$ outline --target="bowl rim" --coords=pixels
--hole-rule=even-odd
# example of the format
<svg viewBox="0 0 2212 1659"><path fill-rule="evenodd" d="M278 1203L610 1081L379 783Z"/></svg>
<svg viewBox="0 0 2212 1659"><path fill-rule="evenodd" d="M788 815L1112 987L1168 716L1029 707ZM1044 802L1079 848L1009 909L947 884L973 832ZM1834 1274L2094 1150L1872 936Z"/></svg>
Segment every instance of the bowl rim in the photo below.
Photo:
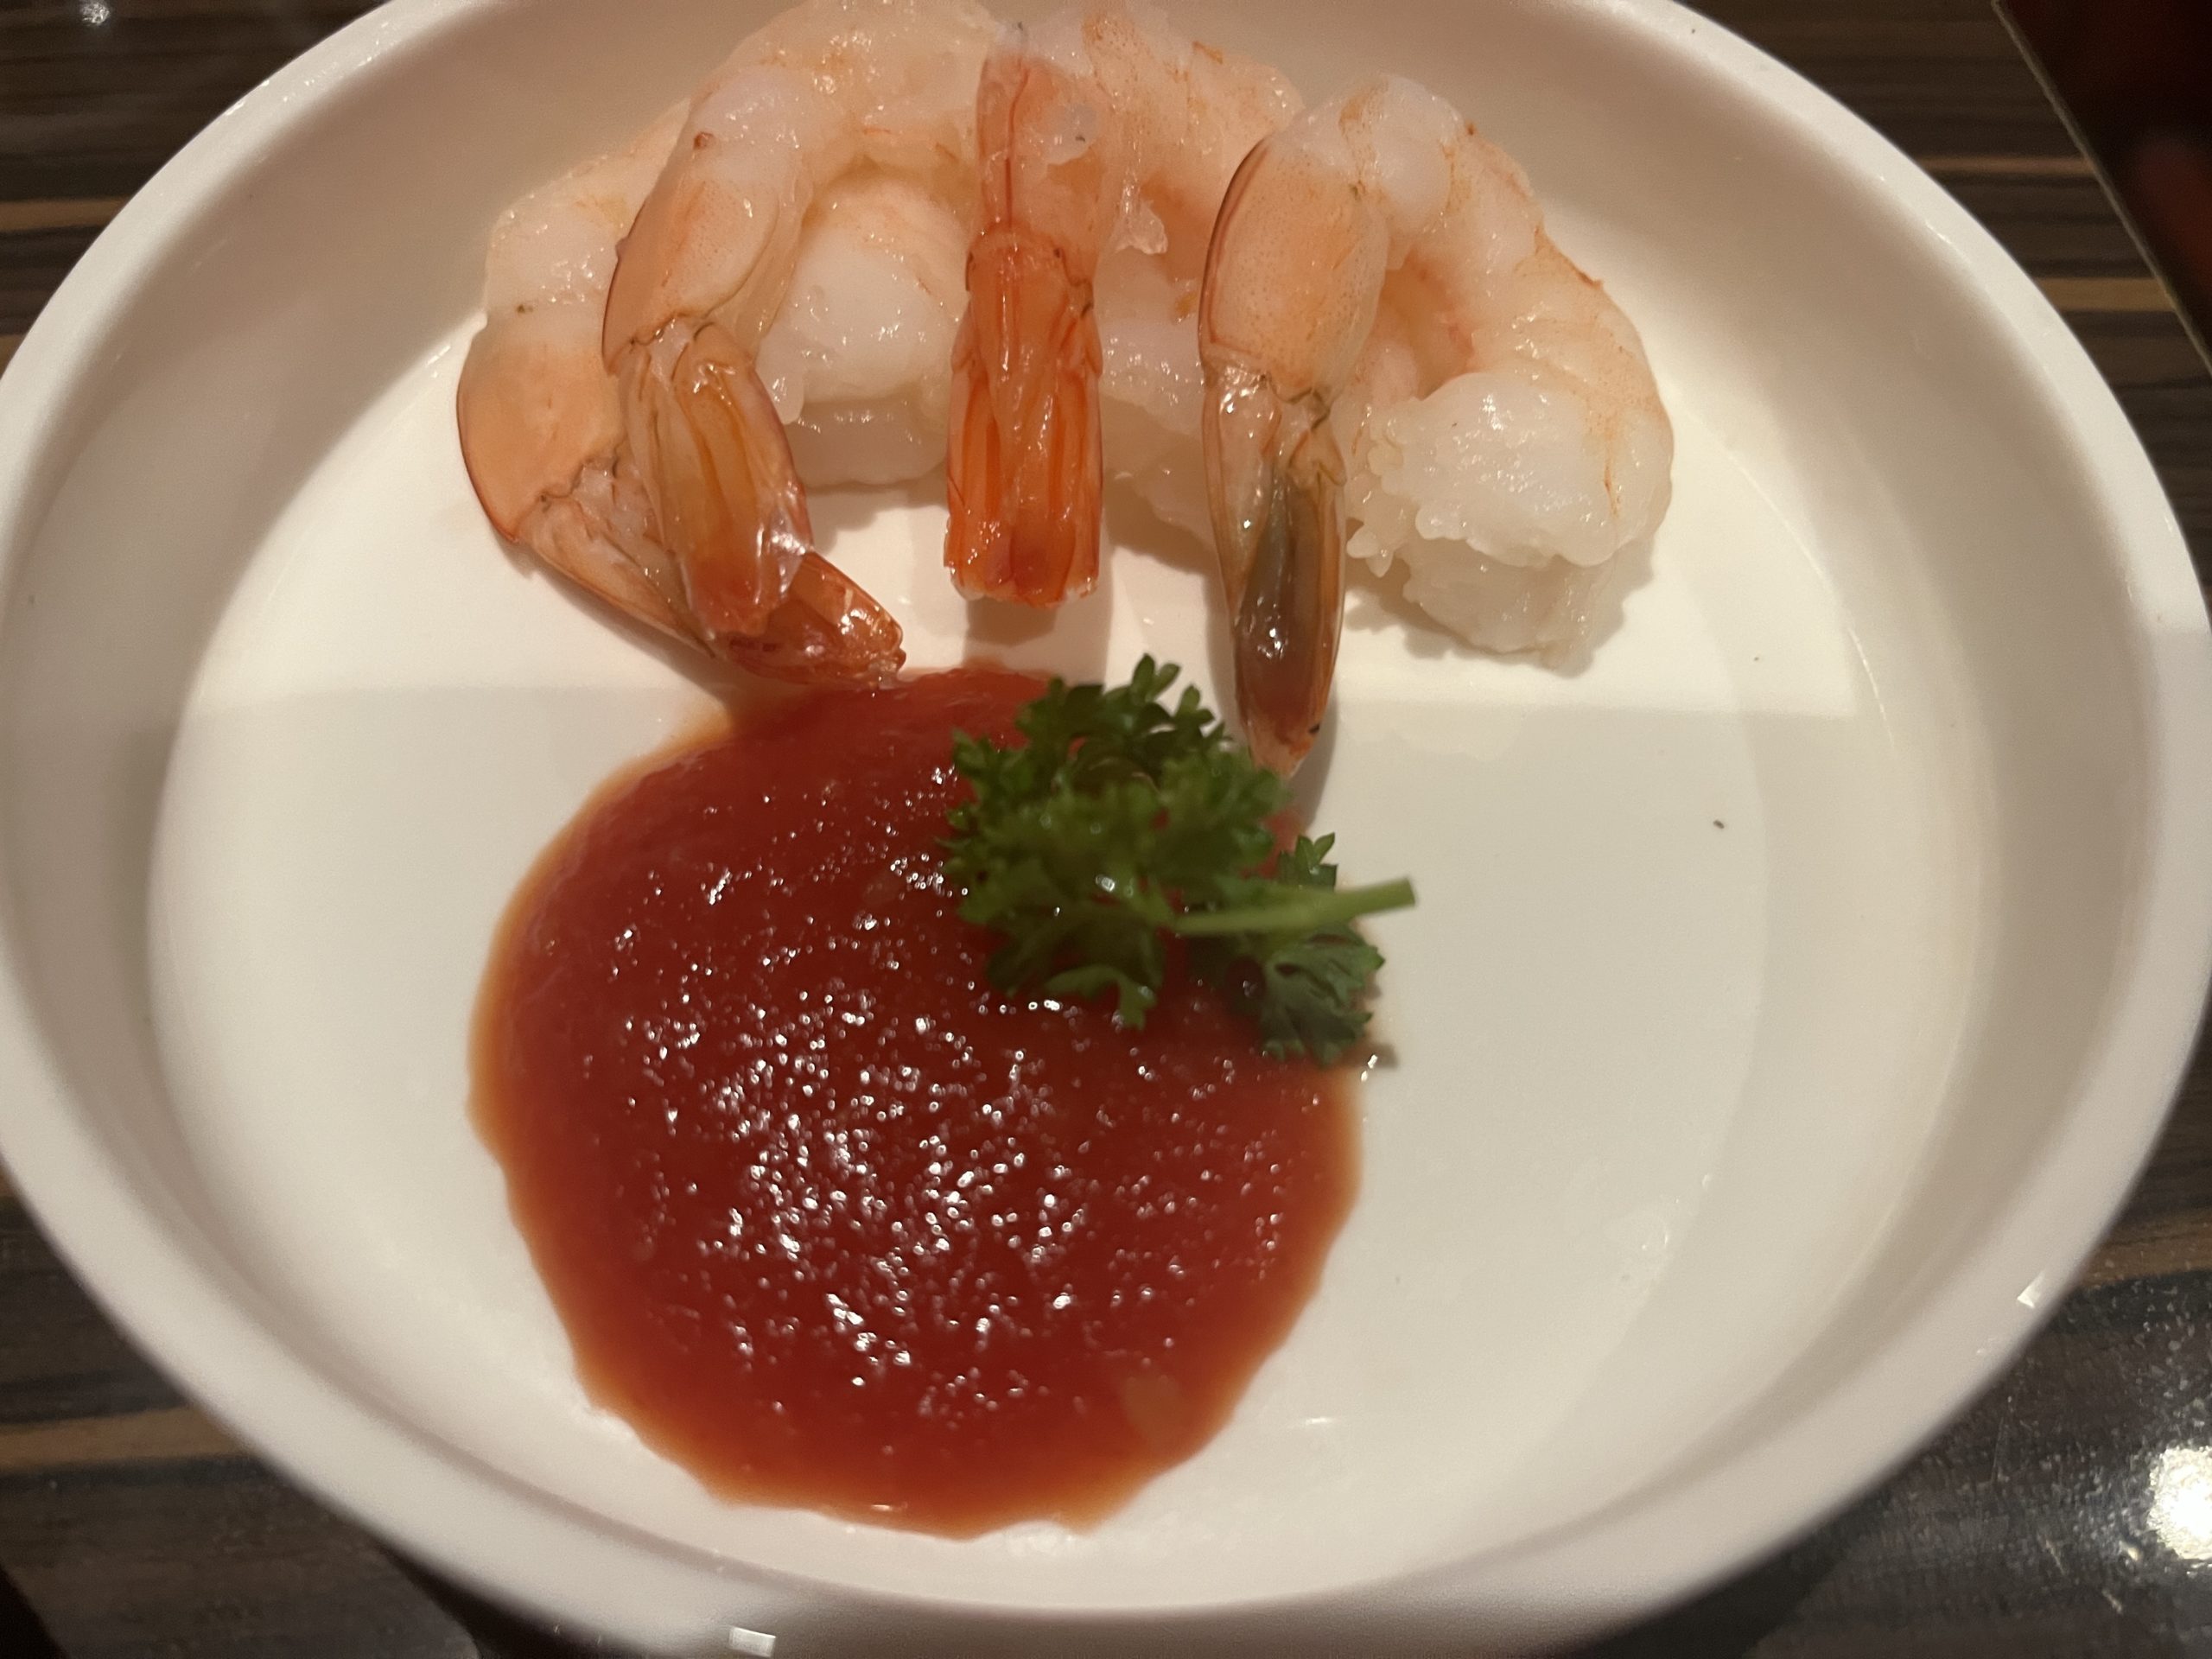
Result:
<svg viewBox="0 0 2212 1659"><path fill-rule="evenodd" d="M2194 1045L2212 958L2212 639L2183 534L2148 458L2107 382L2035 283L1975 219L1903 153L1831 96L1728 30L1669 0L1554 0L1757 105L1762 117L1815 143L1838 171L1875 190L1978 302L2056 426L2075 436L2087 487L2120 558L2135 637L2148 766L2143 860L2103 1024L2041 1160L2024 1176L1999 1218L1878 1353L1846 1373L1810 1405L1700 1470L1661 1481L1593 1516L1437 1567L1294 1601L1039 1609L886 1594L753 1567L651 1535L540 1490L397 1419L283 1344L221 1273L198 1260L181 1224L141 1200L123 1161L69 1106L69 1091L37 1028L22 962L0 955L0 1141L21 1200L93 1297L169 1375L259 1452L333 1506L486 1593L564 1622L675 1643L700 1634L686 1607L769 1629L794 1611L829 1601L988 1618L1181 1618L1369 1605L1503 1616L1531 1630L1586 1628L1682 1598L1815 1525L1902 1462L1993 1381L2052 1311L2147 1160ZM391 72L508 0L390 0L281 68L185 145L123 209L63 282L0 377L0 584L10 581L67 461L67 411L111 326L206 207L364 74Z"/></svg>

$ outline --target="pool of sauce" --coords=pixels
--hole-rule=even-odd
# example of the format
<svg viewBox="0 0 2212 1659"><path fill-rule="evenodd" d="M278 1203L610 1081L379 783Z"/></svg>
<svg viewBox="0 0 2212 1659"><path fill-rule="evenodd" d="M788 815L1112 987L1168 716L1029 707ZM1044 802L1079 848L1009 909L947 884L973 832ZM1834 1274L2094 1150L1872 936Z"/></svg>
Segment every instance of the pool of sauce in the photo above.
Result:
<svg viewBox="0 0 2212 1659"><path fill-rule="evenodd" d="M1310 1295L1356 1185L1356 1115L1344 1084L1309 1064L1271 1061L1209 991L1173 982L1141 1032L1119 1029L1106 1006L1063 1006L1001 995L985 977L991 937L962 921L938 864L945 811L966 790L948 758L954 729L1003 737L1039 681L972 668L872 690L806 693L601 794L547 851L518 892L492 953L476 1020L476 1112L591 1394L722 1494L959 1535L1039 1516L1084 1525L1207 1442Z"/></svg>

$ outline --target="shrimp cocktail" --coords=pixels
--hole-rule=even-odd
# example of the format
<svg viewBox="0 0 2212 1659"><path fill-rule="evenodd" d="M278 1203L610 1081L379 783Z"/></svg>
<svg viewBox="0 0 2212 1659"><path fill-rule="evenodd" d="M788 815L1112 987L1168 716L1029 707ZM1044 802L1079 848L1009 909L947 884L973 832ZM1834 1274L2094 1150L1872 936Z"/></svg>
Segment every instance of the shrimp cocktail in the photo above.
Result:
<svg viewBox="0 0 2212 1659"><path fill-rule="evenodd" d="M1340 885L1332 838L1306 834L1287 788L1327 713L1351 562L1473 647L1556 658L1578 649L1669 503L1673 436L1634 326L1554 243L1522 171L1447 103L1408 79L1373 74L1313 107L1272 67L1189 40L1157 11L1112 5L1003 27L966 0L811 0L777 16L632 142L524 196L492 230L482 327L461 377L460 444L480 501L499 533L617 611L747 675L801 685L600 792L523 883L492 956L476 1025L477 1113L594 1396L722 1493L957 1535L1039 1516L1084 1525L1206 1443L1308 1297L1357 1187L1356 1090L1381 959L1358 918L1414 902L1410 880ZM969 601L1050 610L1098 583L1103 493L1122 487L1212 556L1233 672L1234 727L1148 658L1125 685L1071 685L979 666L906 677L900 621L816 544L808 490L911 484L944 470L944 575Z"/></svg>

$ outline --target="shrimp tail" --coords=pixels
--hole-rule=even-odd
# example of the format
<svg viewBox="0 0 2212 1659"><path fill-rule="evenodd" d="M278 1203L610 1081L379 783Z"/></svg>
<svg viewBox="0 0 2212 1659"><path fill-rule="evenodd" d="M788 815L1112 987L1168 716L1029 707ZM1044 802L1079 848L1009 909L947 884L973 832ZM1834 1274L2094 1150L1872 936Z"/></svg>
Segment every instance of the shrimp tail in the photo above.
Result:
<svg viewBox="0 0 2212 1659"><path fill-rule="evenodd" d="M1208 362L1203 436L1217 553L1231 622L1236 700L1249 747L1262 764L1287 777L1310 750L1325 713L1340 633L1344 586L1343 461L1327 423L1305 400L1285 399L1264 374L1233 359Z"/></svg>
<svg viewBox="0 0 2212 1659"><path fill-rule="evenodd" d="M748 358L722 328L710 323L693 329L672 324L648 345L622 353L620 389L633 454L587 466L568 490L545 495L518 527L519 537L556 569L637 620L764 677L803 683L888 679L904 664L901 629L882 605L813 550L810 521L784 430Z"/></svg>
<svg viewBox="0 0 2212 1659"><path fill-rule="evenodd" d="M656 569L666 572L666 562L652 556L659 552L633 536L626 540L604 501L588 502L575 490L543 501L526 519L518 537L553 569L633 620L674 639L696 644L680 598L667 592L669 572L656 582ZM614 492L604 474L582 480L597 494L609 496Z"/></svg>
<svg viewBox="0 0 2212 1659"><path fill-rule="evenodd" d="M882 605L826 559L810 551L801 562L787 594L755 636L730 638L721 643L720 655L757 675L798 683L880 682L893 677L905 662L900 626Z"/></svg>
<svg viewBox="0 0 2212 1659"><path fill-rule="evenodd" d="M653 537L641 483L626 464L588 467L571 490L543 499L526 516L518 536L552 568L638 622L688 645L706 644L705 633L692 614L677 565ZM810 551L801 561L788 592L753 635L724 635L713 644L715 655L758 675L798 683L886 681L905 663L899 626L882 606L829 561Z"/></svg>
<svg viewBox="0 0 2212 1659"><path fill-rule="evenodd" d="M814 547L806 503L784 429L747 355L719 325L665 327L650 343L621 354L623 393L630 411L627 423L656 519L681 575L687 608L711 649L757 638L784 601Z"/></svg>
<svg viewBox="0 0 2212 1659"><path fill-rule="evenodd" d="M969 259L969 305L955 341L948 458L949 524L945 562L962 593L1046 607L1090 592L1097 582L1103 461L1098 385L1103 356L1089 283L1073 278L1058 251L1015 229L979 236Z"/></svg>

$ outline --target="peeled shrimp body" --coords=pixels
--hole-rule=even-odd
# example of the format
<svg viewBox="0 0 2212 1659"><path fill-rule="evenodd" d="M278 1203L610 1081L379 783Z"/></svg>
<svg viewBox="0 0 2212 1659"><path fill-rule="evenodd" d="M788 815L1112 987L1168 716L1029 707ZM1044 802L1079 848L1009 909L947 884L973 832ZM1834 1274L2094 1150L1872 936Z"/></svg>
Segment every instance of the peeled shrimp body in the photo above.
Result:
<svg viewBox="0 0 2212 1659"><path fill-rule="evenodd" d="M982 219L968 257L969 306L954 349L946 562L963 593L1046 607L1088 591L1097 579L1101 486L1109 473L1129 477L1163 517L1203 535L1208 530L1198 429L1204 383L1194 321L1205 251L1224 194L1244 155L1296 111L1297 94L1274 69L1194 44L1151 10L1120 6L1062 11L1033 28L1003 30L984 67L977 101Z"/></svg>
<svg viewBox="0 0 2212 1659"><path fill-rule="evenodd" d="M952 342L964 299L963 272L972 213L912 177L870 168L835 183L817 200L800 240L785 298L755 356L759 376L786 430L800 476L809 486L892 485L931 474L944 461Z"/></svg>
<svg viewBox="0 0 2212 1659"><path fill-rule="evenodd" d="M1302 760L1325 714L1340 624L1344 551L1382 571L1402 561L1408 599L1470 643L1500 652L1555 650L1580 638L1620 551L1656 531L1669 499L1673 435L1636 331L1609 296L1551 243L1524 174L1437 96L1402 78L1376 78L1338 102L1311 111L1256 148L1232 184L1214 236L1200 313L1209 496L1235 638L1238 703L1255 754L1281 772Z"/></svg>
<svg viewBox="0 0 2212 1659"><path fill-rule="evenodd" d="M974 214L974 86L992 32L987 15L963 0L808 0L747 40L692 99L626 148L524 198L495 230L487 273L486 322L463 372L460 405L463 456L494 525L629 614L761 673L802 680L882 677L902 662L898 625L875 601L815 551L802 480L882 483L927 473L940 457L962 255Z"/></svg>

